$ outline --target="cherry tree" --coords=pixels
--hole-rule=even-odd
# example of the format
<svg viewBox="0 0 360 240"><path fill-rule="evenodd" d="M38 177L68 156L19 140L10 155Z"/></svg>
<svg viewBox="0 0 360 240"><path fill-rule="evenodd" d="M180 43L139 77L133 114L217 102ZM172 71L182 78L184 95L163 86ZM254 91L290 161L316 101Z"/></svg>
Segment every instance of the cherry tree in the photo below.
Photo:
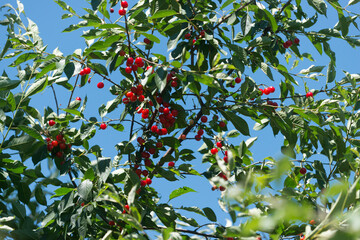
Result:
<svg viewBox="0 0 360 240"><path fill-rule="evenodd" d="M43 41L36 23L26 16L23 4L18 0L16 5L7 4L2 7L1 25L6 39L0 49L3 72L0 78L0 128L2 135L0 146L0 221L1 237L19 239L307 239L357 239L360 234L358 213L359 169L359 74L338 71L336 57L341 51L334 40L347 44L356 50L360 45L357 8L359 1L291 0L286 1L266 0L142 0L138 1L98 0L84 1L84 8L77 10L63 0L55 0L64 18L74 22L62 32L77 32L87 46L83 49L76 49L67 56L58 48L50 51ZM195 198L191 206L172 204L171 199L185 198L195 191L192 186L174 187L164 201L159 192L166 186L153 187L156 181L177 182L200 177L209 181L208 188L218 193L220 207L228 214L229 222L218 218L218 212L209 207L199 207ZM264 136L265 129L271 129L274 136L282 136L280 145L269 142L270 146L282 152L282 156L255 157L253 145ZM97 95L77 96L77 91L90 87L99 89L112 100L104 102L94 114L89 115L87 103L90 98L98 99ZM106 156L103 149L115 147L103 145L98 136L105 132L116 141L114 156ZM43 99L40 107L31 100L50 92L52 99ZM325 55L327 66L317 65L314 56ZM329 12L338 19L334 27L326 24ZM321 83L321 88L309 89L314 81ZM195 162L201 162L202 168L195 167Z"/></svg>

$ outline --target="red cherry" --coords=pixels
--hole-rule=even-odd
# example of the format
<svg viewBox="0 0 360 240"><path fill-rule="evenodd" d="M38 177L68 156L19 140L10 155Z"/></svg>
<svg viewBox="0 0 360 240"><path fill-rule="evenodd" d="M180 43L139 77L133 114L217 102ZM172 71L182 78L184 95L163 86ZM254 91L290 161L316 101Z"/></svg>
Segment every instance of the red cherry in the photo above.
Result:
<svg viewBox="0 0 360 240"><path fill-rule="evenodd" d="M161 104L163 102L163 98L159 96L156 98L157 103Z"/></svg>
<svg viewBox="0 0 360 240"><path fill-rule="evenodd" d="M51 142L51 144L53 147L57 147L58 145L58 141L54 140Z"/></svg>
<svg viewBox="0 0 360 240"><path fill-rule="evenodd" d="M193 39L192 42L194 45L196 43L196 39Z"/></svg>
<svg viewBox="0 0 360 240"><path fill-rule="evenodd" d="M115 222L113 221L109 221L109 225L113 226L114 224L115 226Z"/></svg>
<svg viewBox="0 0 360 240"><path fill-rule="evenodd" d="M294 43L298 45L300 41L298 38L295 38L294 41Z"/></svg>
<svg viewBox="0 0 360 240"><path fill-rule="evenodd" d="M81 101L81 98L80 97L76 97L76 99L74 100Z"/></svg>
<svg viewBox="0 0 360 240"><path fill-rule="evenodd" d="M269 88L265 88L263 92L264 92L265 95L267 95L271 93L271 92Z"/></svg>
<svg viewBox="0 0 360 240"><path fill-rule="evenodd" d="M216 145L219 149L220 148L222 147L222 143L220 141L216 143Z"/></svg>
<svg viewBox="0 0 360 240"><path fill-rule="evenodd" d="M192 34L188 33L187 34L186 33L184 37L186 38L184 39L190 39L191 35Z"/></svg>
<svg viewBox="0 0 360 240"><path fill-rule="evenodd" d="M313 93L309 91L310 92L306 93L306 97L309 98L309 97L313 97Z"/></svg>
<svg viewBox="0 0 360 240"><path fill-rule="evenodd" d="M138 68L138 65L135 65L131 66L132 71L137 72Z"/></svg>
<svg viewBox="0 0 360 240"><path fill-rule="evenodd" d="M202 116L201 118L201 122L206 123L208 120L209 119L205 116Z"/></svg>
<svg viewBox="0 0 360 240"><path fill-rule="evenodd" d="M186 135L185 134L181 134L180 137L181 140L185 140L186 139Z"/></svg>
<svg viewBox="0 0 360 240"><path fill-rule="evenodd" d="M127 92L126 95L126 97L130 98L134 96L134 93L132 92Z"/></svg>
<svg viewBox="0 0 360 240"><path fill-rule="evenodd" d="M53 147L53 146L50 142L47 146L47 150L50 151L52 151Z"/></svg>
<svg viewBox="0 0 360 240"><path fill-rule="evenodd" d="M161 130L162 134L160 135L166 135L168 132L166 128L162 128Z"/></svg>
<svg viewBox="0 0 360 240"><path fill-rule="evenodd" d="M149 166L148 167L152 165L152 161L149 159L145 159L144 164L145 162L145 166Z"/></svg>
<svg viewBox="0 0 360 240"><path fill-rule="evenodd" d="M197 133L197 134L201 136L202 135L204 134L204 130L203 129L199 129Z"/></svg>
<svg viewBox="0 0 360 240"><path fill-rule="evenodd" d="M146 179L146 184L149 185L152 183L152 180L149 178Z"/></svg>
<svg viewBox="0 0 360 240"><path fill-rule="evenodd" d="M212 148L211 150L211 154L215 155L216 154L218 153L218 149L216 148Z"/></svg>
<svg viewBox="0 0 360 240"><path fill-rule="evenodd" d="M145 44L150 44L152 42L147 38L145 38L144 41Z"/></svg>
<svg viewBox="0 0 360 240"><path fill-rule="evenodd" d="M48 142L52 141L51 140L51 139L47 137L46 140Z"/></svg>
<svg viewBox="0 0 360 240"><path fill-rule="evenodd" d="M88 67L87 67L83 69L85 74L90 74L91 73L91 69Z"/></svg>
<svg viewBox="0 0 360 240"><path fill-rule="evenodd" d="M63 136L60 134L56 136L56 138L59 142L63 140Z"/></svg>
<svg viewBox="0 0 360 240"><path fill-rule="evenodd" d="M126 67L125 70L126 73L131 74L132 70L132 68L130 67Z"/></svg>
<svg viewBox="0 0 360 240"><path fill-rule="evenodd" d="M220 121L219 123L219 127L224 128L226 125L227 124L223 121Z"/></svg>
<svg viewBox="0 0 360 240"><path fill-rule="evenodd" d="M142 137L139 137L138 136L137 141L140 145L142 145L146 142L145 141Z"/></svg>
<svg viewBox="0 0 360 240"><path fill-rule="evenodd" d="M84 207L85 203L83 202L82 201L81 206Z"/></svg>
<svg viewBox="0 0 360 240"><path fill-rule="evenodd" d="M238 83L242 82L241 81L241 78L237 77L236 79L235 77L235 82Z"/></svg>
<svg viewBox="0 0 360 240"><path fill-rule="evenodd" d="M162 142L157 142L156 145L157 148L162 148L163 146Z"/></svg>
<svg viewBox="0 0 360 240"><path fill-rule="evenodd" d="M125 9L120 9L118 12L120 13L118 14L122 16L126 14L126 10Z"/></svg>
<svg viewBox="0 0 360 240"><path fill-rule="evenodd" d="M120 56L123 56L127 53L123 50L120 50L119 53Z"/></svg>
<svg viewBox="0 0 360 240"><path fill-rule="evenodd" d="M128 5L127 1L121 1L121 5L123 8L127 8L128 6Z"/></svg>
<svg viewBox="0 0 360 240"><path fill-rule="evenodd" d="M201 38L202 37L205 37L205 31L203 29L200 33Z"/></svg>
<svg viewBox="0 0 360 240"><path fill-rule="evenodd" d="M114 13L114 9L112 8L110 8L110 13Z"/></svg>
<svg viewBox="0 0 360 240"><path fill-rule="evenodd" d="M145 180L141 180L140 183L142 187L146 186L147 185Z"/></svg>
<svg viewBox="0 0 360 240"><path fill-rule="evenodd" d="M227 189L225 187L221 186L219 188L220 191L225 191Z"/></svg>
<svg viewBox="0 0 360 240"><path fill-rule="evenodd" d="M159 128L155 125L154 124L151 128L151 131L154 133L156 133L158 129Z"/></svg>
<svg viewBox="0 0 360 240"><path fill-rule="evenodd" d="M82 69L79 74L80 75L82 76L86 74L85 73L84 69Z"/></svg>
<svg viewBox="0 0 360 240"><path fill-rule="evenodd" d="M104 83L103 82L99 82L97 85L98 88L101 89L104 87Z"/></svg>
<svg viewBox="0 0 360 240"><path fill-rule="evenodd" d="M138 98L139 101L142 102L145 100L145 96L144 95L140 95Z"/></svg>
<svg viewBox="0 0 360 240"><path fill-rule="evenodd" d="M143 61L141 57L137 57L135 60L135 64L137 65L141 65L143 62Z"/></svg>
<svg viewBox="0 0 360 240"><path fill-rule="evenodd" d="M171 113L175 118L178 114L178 110L174 109L171 111Z"/></svg>
<svg viewBox="0 0 360 240"><path fill-rule="evenodd" d="M64 143L60 143L59 145L60 149L65 150L67 147L68 146Z"/></svg>
<svg viewBox="0 0 360 240"><path fill-rule="evenodd" d="M201 140L201 136L200 135L196 135L195 138L196 141L200 141Z"/></svg>
<svg viewBox="0 0 360 240"><path fill-rule="evenodd" d="M143 109L142 112L143 114L148 115L149 113L149 109Z"/></svg>
<svg viewBox="0 0 360 240"><path fill-rule="evenodd" d="M307 169L303 167L303 168L300 169L300 174L304 175L305 173L306 175Z"/></svg>
<svg viewBox="0 0 360 240"><path fill-rule="evenodd" d="M269 87L270 93L271 93L275 92L275 88L272 86Z"/></svg>
<svg viewBox="0 0 360 240"><path fill-rule="evenodd" d="M171 161L171 162L168 163L168 167L171 167L169 168L174 167L175 163Z"/></svg>
<svg viewBox="0 0 360 240"><path fill-rule="evenodd" d="M127 98L125 98L122 100L124 104L128 104L130 100Z"/></svg>
<svg viewBox="0 0 360 240"><path fill-rule="evenodd" d="M260 96L264 94L264 90L263 89L259 89L260 93L261 92Z"/></svg>
<svg viewBox="0 0 360 240"><path fill-rule="evenodd" d="M142 113L142 117L143 119L147 119L149 116L150 115L146 114Z"/></svg>
<svg viewBox="0 0 360 240"><path fill-rule="evenodd" d="M147 175L148 177L148 173L149 174L147 170L143 170L142 173L142 175L146 177Z"/></svg>
<svg viewBox="0 0 360 240"><path fill-rule="evenodd" d="M293 41L290 40L286 41L287 46L290 47L291 47L293 43L291 42Z"/></svg>
<svg viewBox="0 0 360 240"><path fill-rule="evenodd" d="M174 88L176 88L178 84L176 80L174 80L171 82L171 86Z"/></svg>
<svg viewBox="0 0 360 240"><path fill-rule="evenodd" d="M137 96L135 95L133 95L130 99L130 101L135 102L137 100Z"/></svg>
<svg viewBox="0 0 360 240"><path fill-rule="evenodd" d="M59 159L60 158L63 156L63 152L57 152L56 155Z"/></svg>
<svg viewBox="0 0 360 240"><path fill-rule="evenodd" d="M155 148L149 148L149 150L148 150L150 154L153 154L151 155L155 154L156 150Z"/></svg>
<svg viewBox="0 0 360 240"><path fill-rule="evenodd" d="M154 106L153 102L151 100L148 102L150 106Z"/></svg>
<svg viewBox="0 0 360 240"><path fill-rule="evenodd" d="M105 130L107 127L108 126L104 123L103 122L100 126L100 129Z"/></svg>
<svg viewBox="0 0 360 240"><path fill-rule="evenodd" d="M53 120L49 120L48 124L51 126L55 125L57 123Z"/></svg>
<svg viewBox="0 0 360 240"><path fill-rule="evenodd" d="M164 108L163 111L164 114L166 115L170 113L170 109L168 108Z"/></svg>
<svg viewBox="0 0 360 240"><path fill-rule="evenodd" d="M224 160L225 163L228 163L228 156L224 156L223 160Z"/></svg>

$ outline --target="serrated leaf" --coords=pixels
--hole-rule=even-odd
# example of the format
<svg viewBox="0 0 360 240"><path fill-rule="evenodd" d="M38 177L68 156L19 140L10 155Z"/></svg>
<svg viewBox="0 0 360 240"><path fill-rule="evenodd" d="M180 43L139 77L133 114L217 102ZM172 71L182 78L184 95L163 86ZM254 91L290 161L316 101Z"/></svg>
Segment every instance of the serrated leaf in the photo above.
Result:
<svg viewBox="0 0 360 240"><path fill-rule="evenodd" d="M187 193L192 192L196 192L196 191L188 187L184 186L185 187L182 187L171 192L171 194L169 196L169 202L172 198L173 199Z"/></svg>

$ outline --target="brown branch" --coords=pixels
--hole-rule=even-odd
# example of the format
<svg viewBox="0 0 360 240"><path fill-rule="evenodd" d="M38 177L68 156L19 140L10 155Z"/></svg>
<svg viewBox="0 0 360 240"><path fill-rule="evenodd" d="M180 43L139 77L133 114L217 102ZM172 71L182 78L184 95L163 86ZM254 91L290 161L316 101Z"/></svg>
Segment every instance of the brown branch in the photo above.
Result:
<svg viewBox="0 0 360 240"><path fill-rule="evenodd" d="M175 228L175 231L182 232L186 233L193 234L206 237L219 239L223 237L221 237L213 234L208 234L202 233L195 231L191 230L181 229ZM164 227L158 226L158 228L144 227L142 228L145 230L157 230L166 229L166 227Z"/></svg>
<svg viewBox="0 0 360 240"><path fill-rule="evenodd" d="M54 96L55 102L57 110L57 115L59 115L59 107L57 99L56 93L52 84L51 86Z"/></svg>

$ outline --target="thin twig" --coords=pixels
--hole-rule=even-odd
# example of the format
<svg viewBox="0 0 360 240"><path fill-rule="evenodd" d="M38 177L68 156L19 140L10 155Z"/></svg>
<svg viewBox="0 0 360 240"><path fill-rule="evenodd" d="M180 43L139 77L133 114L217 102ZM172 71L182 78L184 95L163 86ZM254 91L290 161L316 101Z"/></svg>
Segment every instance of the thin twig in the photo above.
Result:
<svg viewBox="0 0 360 240"><path fill-rule="evenodd" d="M57 99L56 93L52 84L51 86L54 96L55 102L57 110L57 115L59 115L59 107Z"/></svg>

